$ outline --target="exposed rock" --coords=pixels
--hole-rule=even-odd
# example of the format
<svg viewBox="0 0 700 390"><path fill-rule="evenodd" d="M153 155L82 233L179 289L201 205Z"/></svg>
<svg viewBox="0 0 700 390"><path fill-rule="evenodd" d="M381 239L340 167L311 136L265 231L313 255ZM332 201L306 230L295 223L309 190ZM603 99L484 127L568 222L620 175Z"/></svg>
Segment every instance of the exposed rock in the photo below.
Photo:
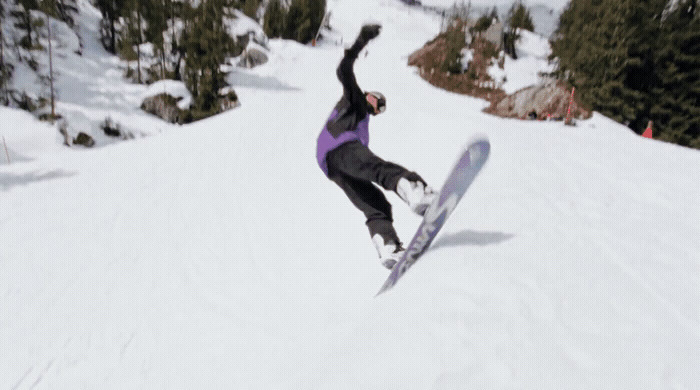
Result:
<svg viewBox="0 0 700 390"><path fill-rule="evenodd" d="M250 39L250 34L245 34L237 36L234 40L234 45L231 54L235 57L240 56L245 50L249 43Z"/></svg>
<svg viewBox="0 0 700 390"><path fill-rule="evenodd" d="M87 146L85 147L90 147L94 146L95 142L93 138L89 135L85 133L81 132L80 132L77 137L73 140L73 144Z"/></svg>
<svg viewBox="0 0 700 390"><path fill-rule="evenodd" d="M553 80L534 86L522 89L509 96L502 88L501 80L494 80L488 69L496 63L502 68L506 57L498 49L501 44L500 37L503 25L495 22L485 33L473 32L474 20L469 20L465 28L455 23L451 28L464 29L468 50L462 49L462 69L467 71L462 73L452 73L446 70L444 65L449 51L448 34L443 32L408 57L408 65L417 67L421 77L433 85L446 90L485 99L492 104L483 111L497 116L526 119L566 119L571 95L571 90ZM571 118L589 118L592 112L575 99L571 108Z"/></svg>
<svg viewBox="0 0 700 390"><path fill-rule="evenodd" d="M221 112L238 107L240 104L237 95L232 87L224 87L219 92L220 97L219 102L220 106L219 108L220 112Z"/></svg>
<svg viewBox="0 0 700 390"><path fill-rule="evenodd" d="M496 46L499 50L502 42L503 26L502 22L495 22L483 33L482 37Z"/></svg>
<svg viewBox="0 0 700 390"><path fill-rule="evenodd" d="M106 135L112 137L118 137L122 136L120 126L118 123L114 124L111 119L112 118L107 117L104 122L100 126Z"/></svg>
<svg viewBox="0 0 700 390"><path fill-rule="evenodd" d="M491 106L484 111L502 117L525 118L535 113L537 119L561 119L566 118L571 91L553 82L544 84L528 87L520 90L511 95L505 96L501 99L497 99L493 100ZM591 116L591 111L583 108L574 100L571 114L573 118L587 118Z"/></svg>
<svg viewBox="0 0 700 390"><path fill-rule="evenodd" d="M168 94L163 93L155 96L144 99L140 109L157 116L166 121L172 123L180 123L182 118L181 111L177 104L178 99Z"/></svg>
<svg viewBox="0 0 700 390"><path fill-rule="evenodd" d="M248 68L253 68L260 65L265 64L268 60L267 55L262 51L252 47L245 49L239 60L238 66Z"/></svg>

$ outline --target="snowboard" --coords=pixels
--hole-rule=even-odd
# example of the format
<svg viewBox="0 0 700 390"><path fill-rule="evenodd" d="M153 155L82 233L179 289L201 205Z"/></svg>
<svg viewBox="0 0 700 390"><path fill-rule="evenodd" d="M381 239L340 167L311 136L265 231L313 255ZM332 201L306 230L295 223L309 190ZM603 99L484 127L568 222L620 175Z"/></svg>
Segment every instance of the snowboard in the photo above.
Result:
<svg viewBox="0 0 700 390"><path fill-rule="evenodd" d="M438 196L429 207L424 215L423 220L405 252L393 268L388 278L377 294L377 296L394 286L407 270L425 253L451 213L454 209L486 162L490 151L490 145L487 139L480 139L468 143L446 180Z"/></svg>

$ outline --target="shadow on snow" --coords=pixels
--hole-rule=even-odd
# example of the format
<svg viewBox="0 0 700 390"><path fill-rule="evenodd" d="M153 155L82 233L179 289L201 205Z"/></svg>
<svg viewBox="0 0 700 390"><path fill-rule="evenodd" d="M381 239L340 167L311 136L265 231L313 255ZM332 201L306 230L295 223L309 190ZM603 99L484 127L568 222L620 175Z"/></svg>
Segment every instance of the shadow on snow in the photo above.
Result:
<svg viewBox="0 0 700 390"><path fill-rule="evenodd" d="M445 247L464 246L468 245L477 246L495 245L506 241L514 237L515 235L498 232L479 232L471 230L465 230L454 233L443 233L438 240L432 245L431 249L435 249Z"/></svg>
<svg viewBox="0 0 700 390"><path fill-rule="evenodd" d="M273 77L267 76L263 77L248 73L242 72L232 72L229 76L228 80L233 87L246 87L266 90L283 91L300 91L300 89L296 87L288 85Z"/></svg>
<svg viewBox="0 0 700 390"><path fill-rule="evenodd" d="M74 176L77 173L59 170L42 173L34 172L17 175L9 173L0 173L0 191L6 191L15 186L21 185L25 185L36 182Z"/></svg>

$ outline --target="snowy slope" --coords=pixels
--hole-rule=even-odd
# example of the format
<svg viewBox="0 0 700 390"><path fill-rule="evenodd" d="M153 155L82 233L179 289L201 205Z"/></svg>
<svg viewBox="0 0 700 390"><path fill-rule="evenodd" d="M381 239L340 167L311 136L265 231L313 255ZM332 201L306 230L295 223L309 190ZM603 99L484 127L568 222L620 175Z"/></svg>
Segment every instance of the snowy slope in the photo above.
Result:
<svg viewBox="0 0 700 390"><path fill-rule="evenodd" d="M507 94L511 94L523 88L542 83L541 73L548 74L554 70L554 65L549 62L548 57L551 53L551 49L547 39L541 36L531 32L524 30L520 32L520 38L516 44L517 60L505 55L503 70L495 62L488 70L489 74Z"/></svg>
<svg viewBox="0 0 700 390"><path fill-rule="evenodd" d="M483 115L484 101L442 91L427 84L406 63L407 55L438 33L439 20L389 0L370 2L330 0L332 23L350 43L366 19L383 23L383 33L360 57L355 67L360 87L382 91L388 97L388 112L372 120L371 146L376 153L419 172L431 185L440 185L463 143L477 133L485 134L492 143L491 158L428 252L389 293L373 298L388 274L378 262L360 214L315 164L315 138L342 91L334 73L343 48L327 43L315 48L273 39L269 64L253 70L238 70L231 77L243 106L218 116L154 136L90 150L59 150L0 167L0 389L240 388L258 389L698 389L700 353L700 152L639 137L624 127L598 115L574 128L551 122L524 122ZM391 193L398 233L407 242L420 221ZM29 126L32 120L2 109L3 131L7 120ZM114 92L132 96L122 85L110 80Z"/></svg>
<svg viewBox="0 0 700 390"><path fill-rule="evenodd" d="M146 113L139 108L145 97L153 94L156 87L161 87L161 93L166 91L162 83L152 87L124 82L126 63L111 55L104 49L99 41L99 25L102 14L87 0L76 0L80 11L75 20L76 26L74 31L58 20L50 19L53 31L54 68L56 96L56 111L66 119L68 124L67 132L73 139L81 132L91 135L95 140L97 146L103 146L120 140L105 135L99 126L108 118L119 125L122 131L137 137L157 134L172 126L151 115ZM20 63L12 50L6 50L10 60L16 67L11 85L19 91L26 91L34 100L41 96L48 99L50 95L48 85L39 81L36 73L28 68L25 61ZM34 147L29 151L15 141L27 137L27 129L4 125L0 130L0 135L6 137L8 148L22 160L32 159L39 155L52 152L53 146L47 144L45 148ZM34 52L39 68L39 73L48 77L49 71L48 56L43 52ZM7 38L13 33L12 25L5 24L3 32ZM41 40L43 46L48 47L48 40L43 36ZM76 31L81 35L82 40L78 39ZM5 159L0 159L0 164L6 163ZM59 145L64 141L61 136Z"/></svg>

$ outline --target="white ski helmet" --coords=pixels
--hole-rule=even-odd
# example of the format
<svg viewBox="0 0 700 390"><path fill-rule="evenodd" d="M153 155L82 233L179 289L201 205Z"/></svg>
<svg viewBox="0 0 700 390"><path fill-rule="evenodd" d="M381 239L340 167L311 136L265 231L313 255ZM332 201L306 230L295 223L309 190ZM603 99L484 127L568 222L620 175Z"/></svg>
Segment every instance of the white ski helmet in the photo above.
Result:
<svg viewBox="0 0 700 390"><path fill-rule="evenodd" d="M366 92L366 94L368 98L368 104L373 105L371 101L369 100L375 100L376 102L376 110L375 114L382 113L386 110L386 99L384 95L382 93L374 91L368 91L370 92Z"/></svg>

